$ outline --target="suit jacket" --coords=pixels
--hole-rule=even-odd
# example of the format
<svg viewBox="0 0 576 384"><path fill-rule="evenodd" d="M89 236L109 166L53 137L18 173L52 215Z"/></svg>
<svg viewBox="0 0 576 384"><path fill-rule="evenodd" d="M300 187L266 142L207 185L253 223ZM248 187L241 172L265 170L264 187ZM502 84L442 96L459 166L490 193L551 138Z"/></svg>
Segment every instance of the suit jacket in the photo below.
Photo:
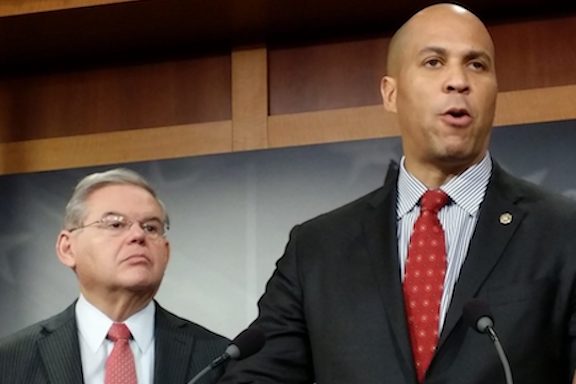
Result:
<svg viewBox="0 0 576 384"><path fill-rule="evenodd" d="M3 340L0 344L0 384L78 384L83 382L83 377L74 303L63 312L29 327ZM186 384L190 379L224 351L228 343L226 339L198 325L176 316L156 304L155 325L155 355L154 384ZM214 383L223 372L213 372L203 383Z"/></svg>
<svg viewBox="0 0 576 384"><path fill-rule="evenodd" d="M254 324L266 330L268 340L262 351L252 357L229 366L222 383L413 384L417 383L405 315L398 253L396 213L398 167L394 163L389 170L383 187L347 205L295 227L291 232L287 247L259 302L259 315ZM425 378L427 384L489 384L506 383L503 370L490 338L473 330L462 321L463 306L472 298L481 298L489 302L495 321L495 329L508 356L516 384L567 383L576 361L576 209L574 203L510 176L495 163L466 259L459 276L440 337L438 349Z"/></svg>

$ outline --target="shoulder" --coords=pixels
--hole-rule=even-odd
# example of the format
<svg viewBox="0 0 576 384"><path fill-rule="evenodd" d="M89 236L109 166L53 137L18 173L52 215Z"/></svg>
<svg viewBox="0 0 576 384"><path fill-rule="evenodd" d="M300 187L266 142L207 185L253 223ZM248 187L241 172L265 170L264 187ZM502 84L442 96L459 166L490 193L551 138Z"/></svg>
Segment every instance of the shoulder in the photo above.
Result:
<svg viewBox="0 0 576 384"><path fill-rule="evenodd" d="M48 334L62 327L75 327L74 304L72 304L65 310L49 318L40 321L24 328L0 340L0 355L20 350L30 349L32 345L35 345L38 340L44 337Z"/></svg>
<svg viewBox="0 0 576 384"><path fill-rule="evenodd" d="M75 303L74 303L63 311L53 316L35 323L20 330L0 340L0 353L30 343L34 343L39 339L45 337L46 335L55 331L62 327L75 327L75 322L74 309Z"/></svg>
<svg viewBox="0 0 576 384"><path fill-rule="evenodd" d="M350 202L298 224L293 227L290 233L290 239L294 240L298 238L299 243L306 247L310 247L314 249L320 244L332 244L336 246L356 238L362 233L364 225L373 221L378 217L385 218L383 207L393 207L392 200L382 203L390 192L384 187L380 187Z"/></svg>
<svg viewBox="0 0 576 384"><path fill-rule="evenodd" d="M363 216L366 212L374 207L378 196L382 195L383 188L378 188L356 199L317 216L302 224L306 224L320 222L324 223L333 221L334 222L344 221L345 222L353 218Z"/></svg>
<svg viewBox="0 0 576 384"><path fill-rule="evenodd" d="M560 194L546 189L546 188L512 175L508 173L496 165L494 170L493 181L493 193L501 194L513 201L519 206L532 211L536 210L541 212L544 216L553 216L557 218L576 219L576 201Z"/></svg>
<svg viewBox="0 0 576 384"><path fill-rule="evenodd" d="M367 193L349 202L304 222L298 226L310 230L319 229L323 231L333 229L338 231L343 228L348 230L365 221L365 219L381 212L383 208L389 208L393 207L396 201L397 191L397 183L399 170L397 162L392 161L389 166L382 186Z"/></svg>
<svg viewBox="0 0 576 384"><path fill-rule="evenodd" d="M31 374L41 366L40 359L39 342L53 331L63 327L74 326L70 320L69 311L65 311L57 315L24 328L0 340L0 382L25 382L24 378Z"/></svg>
<svg viewBox="0 0 576 384"><path fill-rule="evenodd" d="M47 321L42 321L27 327L1 339L0 340L0 359L7 354L15 352L21 349L29 349L29 346L36 344L34 343L42 336L43 324Z"/></svg>
<svg viewBox="0 0 576 384"><path fill-rule="evenodd" d="M39 365L40 357L37 345L38 340L41 338L43 328L42 323L38 323L23 329L0 340L0 382L15 382L13 383L25 382L24 378L27 371L33 369L32 367Z"/></svg>

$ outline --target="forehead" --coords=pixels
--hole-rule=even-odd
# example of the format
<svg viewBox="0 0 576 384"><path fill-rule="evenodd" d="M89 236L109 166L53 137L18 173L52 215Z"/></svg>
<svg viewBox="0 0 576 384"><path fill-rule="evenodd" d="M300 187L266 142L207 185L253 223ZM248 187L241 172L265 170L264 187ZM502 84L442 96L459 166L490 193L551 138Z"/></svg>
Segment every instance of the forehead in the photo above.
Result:
<svg viewBox="0 0 576 384"><path fill-rule="evenodd" d="M114 212L133 215L151 215L160 216L162 209L152 194L139 186L131 185L114 184L101 187L91 192L86 201L87 214L102 214L106 212Z"/></svg>
<svg viewBox="0 0 576 384"><path fill-rule="evenodd" d="M422 15L418 15L407 23L403 38L403 47L405 53L413 55L429 47L435 47L444 49L450 53L459 53L466 54L471 51L483 52L493 58L494 54L493 44L490 35L482 23L472 15L449 12L438 11Z"/></svg>

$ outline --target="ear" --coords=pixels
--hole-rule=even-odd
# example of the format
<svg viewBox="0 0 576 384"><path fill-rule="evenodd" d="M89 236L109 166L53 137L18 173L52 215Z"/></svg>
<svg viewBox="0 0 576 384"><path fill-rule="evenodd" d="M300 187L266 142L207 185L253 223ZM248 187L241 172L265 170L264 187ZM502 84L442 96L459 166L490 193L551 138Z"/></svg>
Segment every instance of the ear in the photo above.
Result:
<svg viewBox="0 0 576 384"><path fill-rule="evenodd" d="M397 90L396 83L396 79L392 77L388 76L384 76L381 81L381 96L382 94L384 108L386 111L395 113L397 112L396 103Z"/></svg>
<svg viewBox="0 0 576 384"><path fill-rule="evenodd" d="M71 239L71 234L68 230L63 230L59 233L56 245L56 252L60 261L65 265L73 269L75 268L76 264L75 255Z"/></svg>
<svg viewBox="0 0 576 384"><path fill-rule="evenodd" d="M168 239L166 239L166 245L165 243L167 255L167 263L170 259L171 251L171 248L170 243Z"/></svg>

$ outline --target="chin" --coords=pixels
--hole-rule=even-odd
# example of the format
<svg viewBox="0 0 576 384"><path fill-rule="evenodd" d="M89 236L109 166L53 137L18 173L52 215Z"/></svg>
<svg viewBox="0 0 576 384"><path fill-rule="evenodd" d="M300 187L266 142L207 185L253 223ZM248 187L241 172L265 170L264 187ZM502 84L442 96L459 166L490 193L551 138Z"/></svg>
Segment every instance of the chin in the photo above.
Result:
<svg viewBox="0 0 576 384"><path fill-rule="evenodd" d="M463 170L474 164L478 162L478 154L472 154L465 152L452 152L446 153L441 158L441 162L446 165L452 167L459 168L457 169Z"/></svg>
<svg viewBox="0 0 576 384"><path fill-rule="evenodd" d="M157 290L160 284L158 280L148 275L144 276L141 275L137 276L127 276L122 280L122 285L128 289L134 291L144 291Z"/></svg>

